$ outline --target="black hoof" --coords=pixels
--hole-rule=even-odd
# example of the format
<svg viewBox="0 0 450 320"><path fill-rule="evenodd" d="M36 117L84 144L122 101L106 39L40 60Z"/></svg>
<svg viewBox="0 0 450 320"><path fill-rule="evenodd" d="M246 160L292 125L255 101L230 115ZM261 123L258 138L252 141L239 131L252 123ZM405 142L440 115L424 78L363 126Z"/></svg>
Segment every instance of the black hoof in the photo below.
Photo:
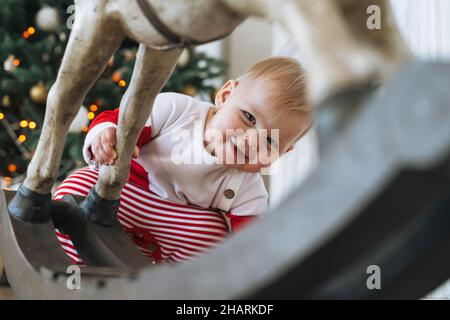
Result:
<svg viewBox="0 0 450 320"><path fill-rule="evenodd" d="M111 227L118 225L119 223L116 216L119 208L120 200L108 200L101 197L98 194L95 190L95 187L93 187L85 199L80 205L80 207L89 221L94 222L100 224L104 226Z"/></svg>
<svg viewBox="0 0 450 320"><path fill-rule="evenodd" d="M18 190L13 198L9 203L8 207L10 214L19 219L26 222L37 223L45 223L50 220L51 208L51 193L46 194L42 195L27 188L22 184L21 184Z"/></svg>
<svg viewBox="0 0 450 320"><path fill-rule="evenodd" d="M79 206L85 199L85 197L77 195L70 194L66 194L60 199L71 204L75 206L79 207Z"/></svg>
<svg viewBox="0 0 450 320"><path fill-rule="evenodd" d="M65 194L60 200L52 201L51 216L54 225L58 230L64 234L68 234L71 229L77 228L81 228L86 220L84 213L80 208L80 204L85 198L77 195Z"/></svg>

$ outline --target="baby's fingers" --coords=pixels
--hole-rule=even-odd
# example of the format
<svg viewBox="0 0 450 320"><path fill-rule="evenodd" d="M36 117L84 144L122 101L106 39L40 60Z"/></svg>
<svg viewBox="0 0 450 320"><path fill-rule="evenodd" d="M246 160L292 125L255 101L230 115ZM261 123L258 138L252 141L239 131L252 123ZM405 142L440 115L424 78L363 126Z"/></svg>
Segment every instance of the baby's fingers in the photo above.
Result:
<svg viewBox="0 0 450 320"><path fill-rule="evenodd" d="M100 138L100 145L104 152L110 157L114 159L115 159L117 155L114 147L108 139L108 138L103 136L101 137Z"/></svg>
<svg viewBox="0 0 450 320"><path fill-rule="evenodd" d="M115 150L109 145L100 145L99 150L100 148L100 153L105 163L108 164L112 165L114 162L117 156Z"/></svg>
<svg viewBox="0 0 450 320"><path fill-rule="evenodd" d="M138 158L139 156L139 149L136 145L133 153L132 156L134 158Z"/></svg>
<svg viewBox="0 0 450 320"><path fill-rule="evenodd" d="M108 144L104 144L103 146L102 144L102 148L106 155L113 160L115 160L117 158L117 154L113 146L112 146Z"/></svg>
<svg viewBox="0 0 450 320"><path fill-rule="evenodd" d="M98 142L99 141L94 141L92 144L92 150L95 160L96 161L100 164L112 164L114 160L114 156L112 155L111 151L106 151L103 144Z"/></svg>
<svg viewBox="0 0 450 320"><path fill-rule="evenodd" d="M95 150L94 153L95 161L100 164L108 164L110 160L108 156L106 154L101 147L98 146Z"/></svg>
<svg viewBox="0 0 450 320"><path fill-rule="evenodd" d="M107 128L105 133L105 137L108 143L109 143L113 146L115 146L116 140L116 128L114 128L110 127L112 128Z"/></svg>

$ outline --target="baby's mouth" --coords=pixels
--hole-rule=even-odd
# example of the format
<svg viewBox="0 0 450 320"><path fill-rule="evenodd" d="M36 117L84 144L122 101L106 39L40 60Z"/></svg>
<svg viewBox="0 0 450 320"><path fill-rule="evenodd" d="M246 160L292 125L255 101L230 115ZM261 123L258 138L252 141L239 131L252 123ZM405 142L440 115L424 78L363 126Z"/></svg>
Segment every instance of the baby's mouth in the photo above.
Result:
<svg viewBox="0 0 450 320"><path fill-rule="evenodd" d="M238 154L238 149L236 145L234 143L233 145L233 149L235 158L237 158Z"/></svg>
<svg viewBox="0 0 450 320"><path fill-rule="evenodd" d="M248 163L249 159L248 155L240 149L238 147L235 142L235 137L232 137L231 141L233 150L234 156L236 163L239 159L239 155L241 155L243 157L244 161L244 163Z"/></svg>

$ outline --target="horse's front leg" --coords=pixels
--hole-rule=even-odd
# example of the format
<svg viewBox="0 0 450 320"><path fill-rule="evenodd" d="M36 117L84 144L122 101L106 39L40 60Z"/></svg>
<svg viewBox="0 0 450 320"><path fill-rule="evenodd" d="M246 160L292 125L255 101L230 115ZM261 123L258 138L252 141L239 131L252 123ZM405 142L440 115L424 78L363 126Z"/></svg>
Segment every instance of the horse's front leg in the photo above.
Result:
<svg viewBox="0 0 450 320"><path fill-rule="evenodd" d="M75 21L57 78L50 91L48 96L44 123L37 148L27 170L27 176L16 195L9 205L10 212L23 220L30 221L46 221L50 218L49 208L51 200L51 190L58 173L61 158L69 127L78 112L87 93L103 71L109 59L120 45L125 36L120 23L113 18L107 15L103 9L103 2L94 1L81 3L77 7Z"/></svg>
<svg viewBox="0 0 450 320"><path fill-rule="evenodd" d="M139 136L151 112L156 96L161 90L172 73L182 49L175 49L168 51L157 51L141 45L138 52L136 63L130 85L121 102L120 109L116 143L117 160L113 166L101 166L99 178L95 187L82 205L85 212L90 219L104 225L114 225L121 191L128 178L133 151Z"/></svg>

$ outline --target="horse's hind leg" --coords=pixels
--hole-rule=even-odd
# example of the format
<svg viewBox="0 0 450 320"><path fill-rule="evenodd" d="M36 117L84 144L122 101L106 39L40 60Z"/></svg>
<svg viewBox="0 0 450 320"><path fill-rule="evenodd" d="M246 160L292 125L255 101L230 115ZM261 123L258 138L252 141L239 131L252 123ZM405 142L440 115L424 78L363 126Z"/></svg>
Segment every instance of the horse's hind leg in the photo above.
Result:
<svg viewBox="0 0 450 320"><path fill-rule="evenodd" d="M124 38L122 30L118 22L107 16L102 9L102 4L97 1L82 2L77 8L75 21L65 53L56 81L49 92L44 123L38 145L27 171L27 177L9 206L10 210L15 216L27 221L47 221L49 217L49 207L51 200L51 188L57 176L61 158L69 126L78 112L87 93L103 71L112 54L117 50Z"/></svg>

